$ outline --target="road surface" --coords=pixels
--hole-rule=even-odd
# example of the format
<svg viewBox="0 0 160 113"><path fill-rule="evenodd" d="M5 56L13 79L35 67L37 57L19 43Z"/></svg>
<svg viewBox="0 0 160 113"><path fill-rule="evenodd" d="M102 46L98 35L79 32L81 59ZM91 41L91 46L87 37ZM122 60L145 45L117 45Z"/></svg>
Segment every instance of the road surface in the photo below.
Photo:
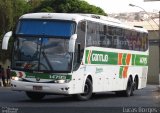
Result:
<svg viewBox="0 0 160 113"><path fill-rule="evenodd" d="M50 95L46 96L43 100L36 102L32 101L26 96L24 92L17 92L13 91L12 92L10 88L0 88L0 108L1 106L0 113L7 113L36 113L44 113L42 112L49 113L78 113L94 113L109 112L111 113L111 111L116 112L141 112L141 113L145 111L149 113L151 109L153 113L160 112L160 92L157 91L158 87L159 86L153 85L147 85L147 87L141 90L139 90L135 91L134 96L128 97L121 97L117 96L112 92L107 92L94 95L89 101L78 101L74 98L70 96L56 95Z"/></svg>

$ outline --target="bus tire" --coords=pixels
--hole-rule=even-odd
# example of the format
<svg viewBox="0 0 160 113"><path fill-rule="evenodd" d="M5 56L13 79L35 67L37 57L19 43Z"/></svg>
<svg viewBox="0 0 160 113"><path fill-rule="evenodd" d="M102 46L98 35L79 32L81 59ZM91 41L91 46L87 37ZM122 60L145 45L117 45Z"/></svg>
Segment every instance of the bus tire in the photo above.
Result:
<svg viewBox="0 0 160 113"><path fill-rule="evenodd" d="M84 88L84 93L80 94L76 94L76 97L78 100L85 101L90 99L92 95L93 88L91 80L88 78L87 77Z"/></svg>
<svg viewBox="0 0 160 113"><path fill-rule="evenodd" d="M137 90L138 88L138 77L136 76L134 80L134 90Z"/></svg>
<svg viewBox="0 0 160 113"><path fill-rule="evenodd" d="M42 99L46 96L45 95L44 93L34 92L26 92L26 95L32 100L37 101Z"/></svg>
<svg viewBox="0 0 160 113"><path fill-rule="evenodd" d="M129 96L133 96L134 87L134 83L131 78L132 77L129 77L126 90L124 92L124 96L129 97Z"/></svg>

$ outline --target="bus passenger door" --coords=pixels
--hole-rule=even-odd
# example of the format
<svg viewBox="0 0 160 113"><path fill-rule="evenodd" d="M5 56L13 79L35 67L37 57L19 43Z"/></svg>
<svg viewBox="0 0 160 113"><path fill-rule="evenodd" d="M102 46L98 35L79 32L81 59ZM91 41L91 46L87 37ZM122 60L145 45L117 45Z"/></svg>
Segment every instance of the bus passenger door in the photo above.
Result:
<svg viewBox="0 0 160 113"><path fill-rule="evenodd" d="M108 86L106 85L105 84L105 80L104 71L103 67L97 67L95 68L94 79L94 84L95 84L94 88L96 92L104 91L104 87L105 88Z"/></svg>
<svg viewBox="0 0 160 113"><path fill-rule="evenodd" d="M85 79L84 75L85 77L84 71L85 73L84 69L85 71L85 66L83 65L81 65L78 70L74 71L73 74L73 79L72 77L73 82L72 80L73 86L73 92L76 93L82 93L83 92L84 82L84 77Z"/></svg>

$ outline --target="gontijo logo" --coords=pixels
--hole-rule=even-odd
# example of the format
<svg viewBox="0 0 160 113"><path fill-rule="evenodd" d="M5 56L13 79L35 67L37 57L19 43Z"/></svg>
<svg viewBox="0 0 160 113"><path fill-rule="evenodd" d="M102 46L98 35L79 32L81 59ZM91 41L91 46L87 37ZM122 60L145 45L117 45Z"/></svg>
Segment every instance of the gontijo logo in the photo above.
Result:
<svg viewBox="0 0 160 113"><path fill-rule="evenodd" d="M108 62L108 55L102 54L95 54L97 53L93 54L92 55L91 59L92 57L92 61L97 61L104 62Z"/></svg>
<svg viewBox="0 0 160 113"><path fill-rule="evenodd" d="M86 57L87 55L86 63L91 64L104 64L105 62L105 65L108 61L108 54L104 53L106 52L102 52L89 50L88 49L87 53Z"/></svg>
<svg viewBox="0 0 160 113"><path fill-rule="evenodd" d="M112 52L97 51L93 50L94 51L90 50L86 50L86 54L85 61L86 64L117 64L117 62L118 54L116 54Z"/></svg>

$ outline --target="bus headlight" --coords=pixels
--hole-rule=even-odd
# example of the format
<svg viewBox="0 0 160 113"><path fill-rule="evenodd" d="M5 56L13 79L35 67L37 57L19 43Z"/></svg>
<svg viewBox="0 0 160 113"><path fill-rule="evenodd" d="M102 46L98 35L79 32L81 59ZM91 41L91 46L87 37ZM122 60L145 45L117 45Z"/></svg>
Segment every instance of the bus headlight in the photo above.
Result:
<svg viewBox="0 0 160 113"><path fill-rule="evenodd" d="M22 79L20 78L16 76L17 77L12 77L12 80L16 80L17 81Z"/></svg>
<svg viewBox="0 0 160 113"><path fill-rule="evenodd" d="M61 79L63 80L56 80L56 83L65 83L65 80Z"/></svg>

